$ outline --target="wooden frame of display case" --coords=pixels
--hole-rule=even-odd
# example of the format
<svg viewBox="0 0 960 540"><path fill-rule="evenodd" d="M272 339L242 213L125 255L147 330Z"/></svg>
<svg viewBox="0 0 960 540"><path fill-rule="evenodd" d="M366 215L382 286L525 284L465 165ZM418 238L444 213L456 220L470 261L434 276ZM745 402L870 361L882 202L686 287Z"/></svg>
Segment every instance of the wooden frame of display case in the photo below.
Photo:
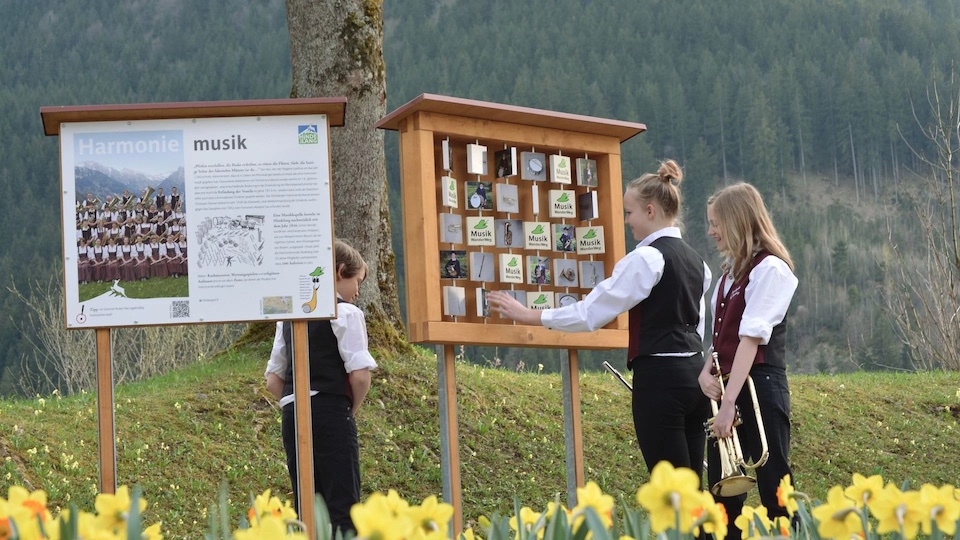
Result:
<svg viewBox="0 0 960 540"><path fill-rule="evenodd" d="M583 226L583 221L547 217L547 192L551 189L570 189L578 195L593 189L597 194L598 216L586 224L603 227L606 249L603 254L589 256L564 254L559 257L603 261L605 277L625 254L622 198L621 143L647 129L641 124L427 94L422 94L378 121L377 128L399 131L408 331L411 342L438 344L438 371L445 498L455 506L454 530L461 531L462 521L457 433L454 345L512 346L567 349L569 361L563 368L565 432L567 436L568 497L573 501L576 487L584 485L580 423L577 349L625 349L628 343L627 316L622 314L604 327L589 333L566 333L535 326L521 325L496 316L478 317L475 294L466 294L466 316L445 316L443 307L440 250L455 245L440 243L440 213L457 213L465 217L476 215L498 218L503 214L494 210L476 211L467 209L465 192L457 209L444 207L441 177L453 177L461 190L467 180L518 184L520 212L505 217L527 221L545 221ZM541 213L534 219L532 182L515 177L497 180L493 164L496 151L513 147L519 152L530 151L596 160L597 187L554 184L549 179L537 183ZM468 279L453 282L475 292L477 288L556 292L570 289L552 286L479 283ZM467 143L487 146L488 175L467 175ZM511 252L525 257L542 252L515 248L467 246L466 238L460 249L494 254L494 261L499 266L499 254ZM443 141L451 147L450 169L443 167ZM591 288L576 287L573 292L585 296Z"/></svg>

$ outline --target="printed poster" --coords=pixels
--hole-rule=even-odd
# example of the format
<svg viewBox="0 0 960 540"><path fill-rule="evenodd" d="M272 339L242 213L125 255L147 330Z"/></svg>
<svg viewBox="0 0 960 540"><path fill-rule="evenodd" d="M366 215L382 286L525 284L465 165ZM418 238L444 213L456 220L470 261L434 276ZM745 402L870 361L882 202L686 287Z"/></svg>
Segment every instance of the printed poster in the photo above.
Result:
<svg viewBox="0 0 960 540"><path fill-rule="evenodd" d="M217 118L68 123L60 129L66 320L67 328L77 328L329 318L336 317L335 277L327 118L323 115Z"/></svg>

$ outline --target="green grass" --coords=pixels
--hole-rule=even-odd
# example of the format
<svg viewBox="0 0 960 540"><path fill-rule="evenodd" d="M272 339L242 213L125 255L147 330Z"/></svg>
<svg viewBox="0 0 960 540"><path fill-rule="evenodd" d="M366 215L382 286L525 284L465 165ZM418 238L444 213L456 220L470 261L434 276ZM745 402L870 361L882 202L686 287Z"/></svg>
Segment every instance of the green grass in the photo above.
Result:
<svg viewBox="0 0 960 540"><path fill-rule="evenodd" d="M118 283L124 290L125 295L129 298L172 298L189 296L189 283L187 277L183 276L176 278L172 277L162 278L151 278L141 281L122 281ZM80 285L78 293L80 303L99 296L111 290L112 281L98 283L94 282Z"/></svg>
<svg viewBox="0 0 960 540"><path fill-rule="evenodd" d="M224 353L216 358L154 379L115 388L118 484L141 486L149 503L146 522L162 521L166 538L196 538L205 527L208 510L223 480L229 481L234 525L251 494L268 489L286 496L289 484L280 441L279 411L261 381L270 346L261 344ZM885 374L860 373L837 376L791 376L794 421L793 462L797 489L822 499L831 485L848 484L852 473L881 474L890 481L957 485L956 442L960 433L960 373ZM462 363L456 367L464 515L469 524L482 514L511 513L515 493L524 505L541 508L556 495L566 498L560 375L511 372ZM364 492L395 490L414 503L441 490L436 360L429 351L413 355L381 359L370 396L358 416ZM91 511L98 486L96 394L83 395L0 401L0 494L12 483L47 491L53 509L72 503ZM596 481L605 492L631 500L647 476L634 436L627 391L606 372L580 374L586 479Z"/></svg>

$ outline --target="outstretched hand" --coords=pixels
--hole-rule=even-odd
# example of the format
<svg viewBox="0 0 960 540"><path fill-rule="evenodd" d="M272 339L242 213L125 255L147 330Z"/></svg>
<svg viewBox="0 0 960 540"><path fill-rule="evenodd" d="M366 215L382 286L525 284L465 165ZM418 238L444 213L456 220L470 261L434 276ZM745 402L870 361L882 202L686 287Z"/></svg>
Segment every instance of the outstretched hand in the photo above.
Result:
<svg viewBox="0 0 960 540"><path fill-rule="evenodd" d="M491 291L487 296L491 311L496 312L502 317L514 320L521 323L533 325L540 325L541 323L539 311L528 308L506 293L502 291Z"/></svg>

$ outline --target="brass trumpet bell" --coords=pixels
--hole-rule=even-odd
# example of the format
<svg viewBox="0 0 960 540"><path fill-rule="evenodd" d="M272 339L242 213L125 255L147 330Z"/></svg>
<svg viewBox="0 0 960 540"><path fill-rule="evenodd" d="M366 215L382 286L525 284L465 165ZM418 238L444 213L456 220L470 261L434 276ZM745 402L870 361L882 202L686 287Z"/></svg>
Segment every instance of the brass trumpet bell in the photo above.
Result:
<svg viewBox="0 0 960 540"><path fill-rule="evenodd" d="M757 483L756 479L746 475L739 475L735 474L721 479L710 488L711 493L715 496L724 497L734 497L746 493L752 489Z"/></svg>

